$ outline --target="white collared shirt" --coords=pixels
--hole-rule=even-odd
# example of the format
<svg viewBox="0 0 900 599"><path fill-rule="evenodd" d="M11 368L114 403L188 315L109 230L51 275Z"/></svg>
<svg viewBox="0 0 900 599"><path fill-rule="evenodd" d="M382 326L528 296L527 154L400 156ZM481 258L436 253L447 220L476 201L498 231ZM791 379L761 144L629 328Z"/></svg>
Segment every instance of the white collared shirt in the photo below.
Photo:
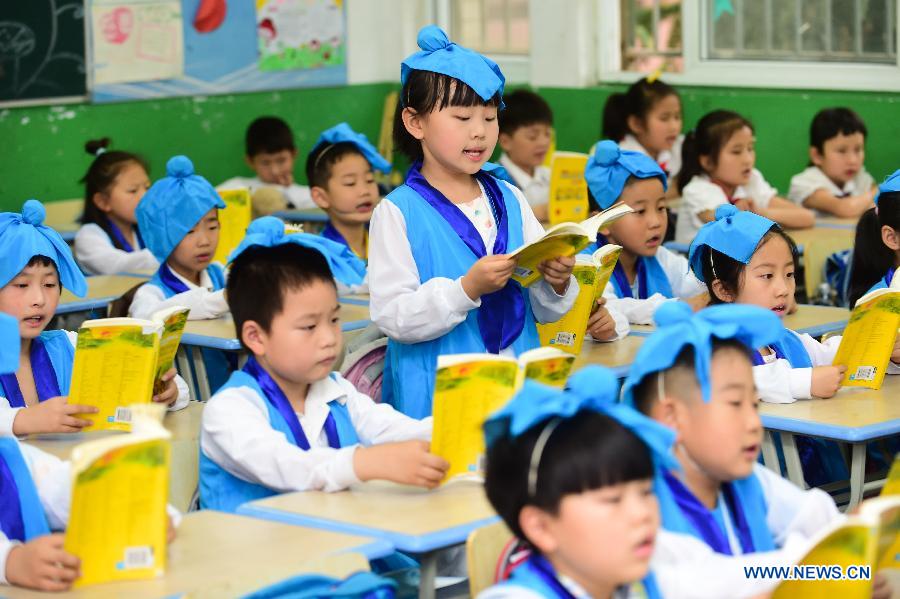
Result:
<svg viewBox="0 0 900 599"><path fill-rule="evenodd" d="M511 160L504 152L500 157L499 162L507 171L514 181L516 185L523 193L528 203L532 207L536 206L547 205L549 201L550 169L542 164L534 168L534 174L530 175Z"/></svg>
<svg viewBox="0 0 900 599"><path fill-rule="evenodd" d="M838 198L863 194L869 192L875 183L874 179L865 169L861 169L854 178L839 186L832 180L817 166L810 166L802 172L792 177L787 198L802 206L803 201L818 190L824 190Z"/></svg>
<svg viewBox="0 0 900 599"><path fill-rule="evenodd" d="M316 204L312 199L309 187L293 183L288 186L262 182L258 177L234 177L218 185L216 189L230 189L247 188L251 194L258 189L266 187L274 188L281 191L289 208L301 210L316 208Z"/></svg>
<svg viewBox="0 0 900 599"><path fill-rule="evenodd" d="M389 404L377 404L335 372L334 379L328 377L312 384L308 391L303 414L298 413L298 419L310 445L310 450L304 450L295 445L282 433L272 428L268 415L267 400L248 387L232 387L219 391L208 401L202 416L200 443L202 453L231 474L252 483L261 485L279 492L314 490L339 491L359 482L353 467L353 455L358 445L334 449L329 446L323 426L330 410L328 403L334 400L346 405L361 445L366 446L391 442L431 439L432 419L416 420L396 411Z"/></svg>
<svg viewBox="0 0 900 599"><path fill-rule="evenodd" d="M664 150L654 159L668 175L669 180L671 181L679 174L681 167L681 150L684 138L684 135L679 135L670 150ZM649 151L640 143L634 135L627 133L618 146L623 150L640 152L653 158Z"/></svg>
<svg viewBox="0 0 900 599"><path fill-rule="evenodd" d="M129 308L129 317L149 319L153 313L159 310L175 306L182 306L190 309L189 320L200 320L217 318L229 312L229 308L224 295L224 289L216 291L207 270L201 273L199 286L178 274L174 269L170 269L173 275L187 286L189 290L175 295L167 299L163 290L156 285L145 284L138 289Z"/></svg>
<svg viewBox="0 0 900 599"><path fill-rule="evenodd" d="M107 233L97 224L89 223L81 226L76 235L74 243L74 251L77 261L88 274L103 275L156 270L160 264L147 248L129 252L116 248Z"/></svg>

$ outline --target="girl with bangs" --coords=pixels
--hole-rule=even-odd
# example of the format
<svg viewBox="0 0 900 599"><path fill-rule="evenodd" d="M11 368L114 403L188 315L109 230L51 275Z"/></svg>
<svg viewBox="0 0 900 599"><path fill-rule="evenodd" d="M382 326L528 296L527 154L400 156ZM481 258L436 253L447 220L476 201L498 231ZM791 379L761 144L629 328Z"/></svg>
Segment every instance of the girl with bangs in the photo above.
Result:
<svg viewBox="0 0 900 599"><path fill-rule="evenodd" d="M508 254L545 233L520 190L495 176L497 167L487 164L499 137L497 114L503 107L502 96L505 80L498 66L488 58L450 42L445 33L434 25L422 28L417 39L420 50L401 64L401 97L394 123L394 144L413 161L405 182L376 207L370 225L369 269L372 319L389 337L384 396L400 411L418 419L430 415L437 357L441 354L485 352L515 355L539 345L535 322L555 322L572 307L579 288L571 276L574 257L549 259L539 267L543 279L526 290L510 279L517 264Z"/></svg>

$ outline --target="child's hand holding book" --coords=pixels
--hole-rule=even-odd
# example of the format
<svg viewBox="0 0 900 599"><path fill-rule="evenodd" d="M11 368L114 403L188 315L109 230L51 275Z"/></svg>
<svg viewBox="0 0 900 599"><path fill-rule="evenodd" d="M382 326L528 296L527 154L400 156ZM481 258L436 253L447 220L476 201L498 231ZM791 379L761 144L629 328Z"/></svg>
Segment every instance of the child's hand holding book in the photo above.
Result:
<svg viewBox="0 0 900 599"><path fill-rule="evenodd" d="M431 489L437 487L444 477L449 467L449 462L431 452L428 442L416 440L402 442L395 442L357 448L354 454L353 464L356 475L362 481L379 479L404 484L419 486Z"/></svg>
<svg viewBox="0 0 900 599"><path fill-rule="evenodd" d="M161 403L170 408L175 403L178 397L178 389L175 381L175 377L177 373L176 368L172 367L159 378L154 384L154 394L152 398L152 402Z"/></svg>
<svg viewBox="0 0 900 599"><path fill-rule="evenodd" d="M26 543L14 546L9 552L6 563L6 579L11 585L43 591L59 592L69 590L74 582L81 574L81 564L79 558L65 551L63 547L64 534L56 533L38 537Z"/></svg>
<svg viewBox="0 0 900 599"><path fill-rule="evenodd" d="M93 406L74 404L68 403L68 397L55 397L18 411L13 422L13 433L18 436L30 434L53 433L70 433L79 432L83 428L92 424L91 420L74 416L98 413L98 408Z"/></svg>

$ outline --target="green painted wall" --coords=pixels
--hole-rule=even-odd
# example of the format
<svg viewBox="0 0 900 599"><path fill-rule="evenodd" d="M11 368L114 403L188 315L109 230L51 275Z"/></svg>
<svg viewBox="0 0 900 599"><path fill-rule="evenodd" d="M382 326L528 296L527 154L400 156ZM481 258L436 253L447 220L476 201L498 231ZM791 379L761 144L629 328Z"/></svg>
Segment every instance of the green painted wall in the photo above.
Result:
<svg viewBox="0 0 900 599"><path fill-rule="evenodd" d="M198 171L215 183L235 175L251 173L243 161L243 133L249 121L262 114L276 114L286 119L294 129L301 156L295 170L296 179L303 181L303 157L322 129L344 120L377 141L385 95L396 86L387 83L355 86L98 105L83 104L66 106L0 109L0 137L4 158L0 163L0 210L18 209L29 196L47 201L81 196L79 181L91 159L83 151L83 143L90 138L110 136L116 147L140 152L150 160L153 178L162 175L166 158L181 152L192 158ZM867 168L879 180L900 166L900 94L687 87L681 88L687 128L706 112L716 108L733 109L749 117L757 126L759 167L772 184L785 193L790 177L806 165L809 122L815 112L825 106L849 105L858 111L869 125ZM544 88L540 90L554 109L560 149L584 150L597 140L601 110L607 96L623 87L610 85L579 89Z"/></svg>

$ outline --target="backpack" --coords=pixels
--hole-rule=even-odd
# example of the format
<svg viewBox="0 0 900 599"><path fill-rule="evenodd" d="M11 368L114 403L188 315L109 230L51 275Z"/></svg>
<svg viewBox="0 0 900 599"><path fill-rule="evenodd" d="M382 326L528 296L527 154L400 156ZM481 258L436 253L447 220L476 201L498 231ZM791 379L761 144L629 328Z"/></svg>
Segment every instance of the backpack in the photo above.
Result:
<svg viewBox="0 0 900 599"><path fill-rule="evenodd" d="M845 307L849 306L849 296L850 270L852 262L852 248L836 252L828 256L823 267L823 282L818 290L807 290L811 300L815 303Z"/></svg>
<svg viewBox="0 0 900 599"><path fill-rule="evenodd" d="M381 403L383 378L388 339L375 325L370 325L348 344L345 357L340 368L341 375L348 381L360 392L369 396L377 403Z"/></svg>
<svg viewBox="0 0 900 599"><path fill-rule="evenodd" d="M243 599L393 599L396 595L395 590L398 583L369 572L358 572L342 580L318 574L303 574L275 584L247 595Z"/></svg>

